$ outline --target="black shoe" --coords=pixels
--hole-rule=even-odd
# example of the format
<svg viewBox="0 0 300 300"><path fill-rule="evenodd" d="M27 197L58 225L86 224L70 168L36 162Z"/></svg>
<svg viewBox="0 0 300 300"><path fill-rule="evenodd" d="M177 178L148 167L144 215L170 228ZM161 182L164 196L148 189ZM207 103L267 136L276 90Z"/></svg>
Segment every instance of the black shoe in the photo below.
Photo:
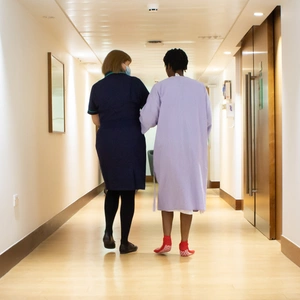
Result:
<svg viewBox="0 0 300 300"><path fill-rule="evenodd" d="M137 251L138 247L135 245L129 242L127 243L129 244L121 244L119 248L120 254L125 254Z"/></svg>
<svg viewBox="0 0 300 300"><path fill-rule="evenodd" d="M116 247L115 242L112 235L110 235L107 233L105 233L103 239L104 247L108 249L114 249Z"/></svg>

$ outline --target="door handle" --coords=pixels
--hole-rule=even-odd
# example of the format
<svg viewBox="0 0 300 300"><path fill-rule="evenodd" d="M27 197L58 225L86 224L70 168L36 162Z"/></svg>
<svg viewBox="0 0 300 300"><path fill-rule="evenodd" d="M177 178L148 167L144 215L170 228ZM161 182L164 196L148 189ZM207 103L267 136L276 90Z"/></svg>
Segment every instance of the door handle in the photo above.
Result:
<svg viewBox="0 0 300 300"><path fill-rule="evenodd" d="M246 111L246 137L247 135L246 144L246 149L247 169L246 176L247 176L246 180L247 184L246 190L249 195L252 196L252 117L251 96L251 73L249 73L245 75L245 89Z"/></svg>

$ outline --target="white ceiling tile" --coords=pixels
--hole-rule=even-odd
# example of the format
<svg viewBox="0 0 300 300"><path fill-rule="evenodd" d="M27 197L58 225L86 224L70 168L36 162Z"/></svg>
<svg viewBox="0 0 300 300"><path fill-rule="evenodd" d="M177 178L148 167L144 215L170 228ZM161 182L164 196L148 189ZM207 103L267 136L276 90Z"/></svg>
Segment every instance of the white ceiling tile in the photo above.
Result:
<svg viewBox="0 0 300 300"><path fill-rule="evenodd" d="M44 15L58 14L58 8L65 19L64 21L61 16L55 19L58 24L48 24L56 34L61 34L70 45L71 52L76 56L75 38L71 38L70 31L66 29L66 22L71 22L74 29L74 35L79 33L88 45L87 51L94 50L95 58L99 62L103 61L108 52L114 49L120 49L126 51L133 59L132 65L133 75L136 74L144 81L147 86L152 86L155 80L160 80L166 77L163 61L163 57L170 48L182 48L187 54L189 58L188 75L194 78L206 81L210 80L204 73L218 56L219 67L225 66L231 57L220 59L222 48L225 44L230 45L232 53L237 50L237 44L249 28L254 24L252 9L269 13L281 0L151 0L60 0L19 0L24 6L28 7L33 14L39 18ZM145 46L148 40L161 40L163 45ZM158 12L149 12L147 6L152 3L158 4ZM211 77L215 79L215 74Z"/></svg>

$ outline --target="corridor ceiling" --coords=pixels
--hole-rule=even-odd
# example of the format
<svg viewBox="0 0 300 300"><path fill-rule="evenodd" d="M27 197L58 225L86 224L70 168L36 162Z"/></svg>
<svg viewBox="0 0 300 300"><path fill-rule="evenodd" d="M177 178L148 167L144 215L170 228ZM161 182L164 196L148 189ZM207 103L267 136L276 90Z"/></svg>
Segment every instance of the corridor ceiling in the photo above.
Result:
<svg viewBox="0 0 300 300"><path fill-rule="evenodd" d="M82 63L90 71L96 73L99 78L103 77L101 73L101 63L108 52L114 49L119 49L128 53L132 58L131 70L133 76L138 76L150 89L155 82L166 78L163 61L163 57L167 50L174 48L182 48L190 58L186 76L202 81L207 84L215 84L215 80L239 48L240 41L252 25L259 25L272 11L277 6L285 0L118 0L18 0L40 23L48 28L58 40L64 41L67 45L68 52ZM262 12L263 16L254 16L254 12ZM224 52L232 52L225 55Z"/></svg>

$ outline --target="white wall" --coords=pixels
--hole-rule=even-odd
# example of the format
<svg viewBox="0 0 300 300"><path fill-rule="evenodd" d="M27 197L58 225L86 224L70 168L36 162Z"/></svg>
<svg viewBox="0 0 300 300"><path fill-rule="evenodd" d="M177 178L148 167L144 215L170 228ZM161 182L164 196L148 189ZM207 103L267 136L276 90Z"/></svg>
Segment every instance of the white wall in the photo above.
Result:
<svg viewBox="0 0 300 300"><path fill-rule="evenodd" d="M220 188L235 199L242 199L243 159L242 155L243 153L243 121L242 102L238 78L241 75L237 73L239 69L235 58L233 58L220 76L219 80L213 79L214 85L210 86L210 97L212 108L212 130L210 138L210 150L209 181L220 181ZM225 80L231 80L232 97L231 101L224 100L223 91L223 85ZM233 116L227 114L226 103L230 102L233 104L234 112Z"/></svg>
<svg viewBox="0 0 300 300"><path fill-rule="evenodd" d="M82 196L98 185L98 161L95 149L95 128L86 112L90 88L97 79L91 75L72 57L65 50L65 45L61 44L52 36L15 0L6 1L0 0L0 149L0 159L1 163L0 174L0 253L2 253ZM47 52L52 52L65 64L66 74L66 134L48 134L48 103L47 70ZM19 194L19 206L13 207L13 194Z"/></svg>
<svg viewBox="0 0 300 300"><path fill-rule="evenodd" d="M300 61L299 57L300 49L300 41L297 37L300 30L299 12L300 12L300 0L288 0L282 6L282 53L283 57L282 64L282 76L283 80L282 85L283 90L282 99L282 116L283 128L282 127L283 160L283 236L287 239L299 247L300 247L300 195L298 190L300 179L300 87Z"/></svg>
<svg viewBox="0 0 300 300"><path fill-rule="evenodd" d="M219 87L218 85L210 85L209 88L209 96L211 105L212 119L212 127L209 139L209 168L208 181L216 182L220 182L220 118L222 99L220 96Z"/></svg>
<svg viewBox="0 0 300 300"><path fill-rule="evenodd" d="M226 108L221 108L220 104L218 108L221 110L220 117L220 148L220 188L235 199L242 199L242 183L243 175L242 173L243 159L242 155L243 151L243 124L242 99L240 93L239 85L237 79L241 75L236 73L236 60L234 57L224 71L221 79L218 85L218 89L220 102L224 102L224 105L230 101L223 99L222 88L225 80L231 80L232 99L230 102L233 104L234 117L228 114Z"/></svg>

